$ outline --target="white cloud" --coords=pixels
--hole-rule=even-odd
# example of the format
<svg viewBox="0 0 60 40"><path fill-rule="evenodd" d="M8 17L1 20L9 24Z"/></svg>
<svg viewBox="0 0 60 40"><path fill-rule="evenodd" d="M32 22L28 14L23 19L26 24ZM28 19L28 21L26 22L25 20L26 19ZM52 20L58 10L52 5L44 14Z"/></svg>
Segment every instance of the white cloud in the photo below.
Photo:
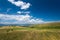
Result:
<svg viewBox="0 0 60 40"><path fill-rule="evenodd" d="M17 11L18 14L22 14L22 12L21 11Z"/></svg>
<svg viewBox="0 0 60 40"><path fill-rule="evenodd" d="M26 12L22 11L17 11L18 14L29 14L31 12L28 11L24 11Z"/></svg>
<svg viewBox="0 0 60 40"><path fill-rule="evenodd" d="M31 4L29 3L24 2L20 0L21 1L9 0L8 1L17 6L21 8L19 9L28 9L29 8Z"/></svg>
<svg viewBox="0 0 60 40"><path fill-rule="evenodd" d="M37 24L44 23L44 21L40 19L36 18L38 19L35 19L31 16L27 14L25 15L10 15L4 14L0 14L0 21L1 19L0 24L2 23L3 24ZM15 20L15 21L14 22L14 20Z"/></svg>
<svg viewBox="0 0 60 40"><path fill-rule="evenodd" d="M30 7L30 3L28 3L23 5L22 4L21 9L26 9Z"/></svg>

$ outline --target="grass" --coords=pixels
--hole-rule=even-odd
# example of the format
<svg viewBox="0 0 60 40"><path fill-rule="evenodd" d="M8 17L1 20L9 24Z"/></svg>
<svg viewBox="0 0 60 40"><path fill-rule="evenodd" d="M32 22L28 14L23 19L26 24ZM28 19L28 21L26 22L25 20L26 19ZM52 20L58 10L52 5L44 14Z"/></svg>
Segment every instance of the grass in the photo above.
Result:
<svg viewBox="0 0 60 40"><path fill-rule="evenodd" d="M41 24L29 26L27 27L15 26L4 26L0 27L0 40L60 40L60 23L52 23L48 24L43 24L39 25Z"/></svg>
<svg viewBox="0 0 60 40"><path fill-rule="evenodd" d="M18 31L8 32L0 33L0 40L60 40L60 32L58 31L59 32L54 31L56 32L52 31L54 32L50 31L42 31L44 30L40 31L41 30L37 31Z"/></svg>

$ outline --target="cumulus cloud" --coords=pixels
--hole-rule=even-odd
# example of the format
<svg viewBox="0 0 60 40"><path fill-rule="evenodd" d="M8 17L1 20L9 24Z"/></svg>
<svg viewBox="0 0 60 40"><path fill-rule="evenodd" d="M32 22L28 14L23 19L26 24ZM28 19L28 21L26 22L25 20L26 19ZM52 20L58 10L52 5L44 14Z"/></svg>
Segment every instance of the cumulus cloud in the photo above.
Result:
<svg viewBox="0 0 60 40"><path fill-rule="evenodd" d="M29 8L31 4L29 3L24 2L20 0L21 1L9 0L8 1L17 6L21 8L19 9L28 9Z"/></svg>
<svg viewBox="0 0 60 40"><path fill-rule="evenodd" d="M43 23L45 22L41 19L35 18L37 19L34 18L32 18L34 17L27 14L25 15L12 15L4 14L0 14L0 24L38 24Z"/></svg>

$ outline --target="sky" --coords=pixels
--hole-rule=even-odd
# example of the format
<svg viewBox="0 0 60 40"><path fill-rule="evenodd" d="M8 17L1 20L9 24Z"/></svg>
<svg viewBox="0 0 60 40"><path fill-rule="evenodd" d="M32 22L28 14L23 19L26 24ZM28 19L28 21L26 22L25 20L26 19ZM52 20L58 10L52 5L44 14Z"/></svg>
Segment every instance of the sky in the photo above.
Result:
<svg viewBox="0 0 60 40"><path fill-rule="evenodd" d="M0 24L37 24L49 22L60 22L60 0L0 0Z"/></svg>

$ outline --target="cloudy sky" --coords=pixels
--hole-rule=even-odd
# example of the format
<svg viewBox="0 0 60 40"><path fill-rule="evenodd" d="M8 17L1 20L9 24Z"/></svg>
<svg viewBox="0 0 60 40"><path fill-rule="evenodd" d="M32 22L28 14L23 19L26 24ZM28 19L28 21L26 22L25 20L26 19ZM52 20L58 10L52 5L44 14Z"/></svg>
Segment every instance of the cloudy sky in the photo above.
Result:
<svg viewBox="0 0 60 40"><path fill-rule="evenodd" d="M58 0L0 0L0 24L36 24L48 22L56 22L54 21L60 22L60 1Z"/></svg>

